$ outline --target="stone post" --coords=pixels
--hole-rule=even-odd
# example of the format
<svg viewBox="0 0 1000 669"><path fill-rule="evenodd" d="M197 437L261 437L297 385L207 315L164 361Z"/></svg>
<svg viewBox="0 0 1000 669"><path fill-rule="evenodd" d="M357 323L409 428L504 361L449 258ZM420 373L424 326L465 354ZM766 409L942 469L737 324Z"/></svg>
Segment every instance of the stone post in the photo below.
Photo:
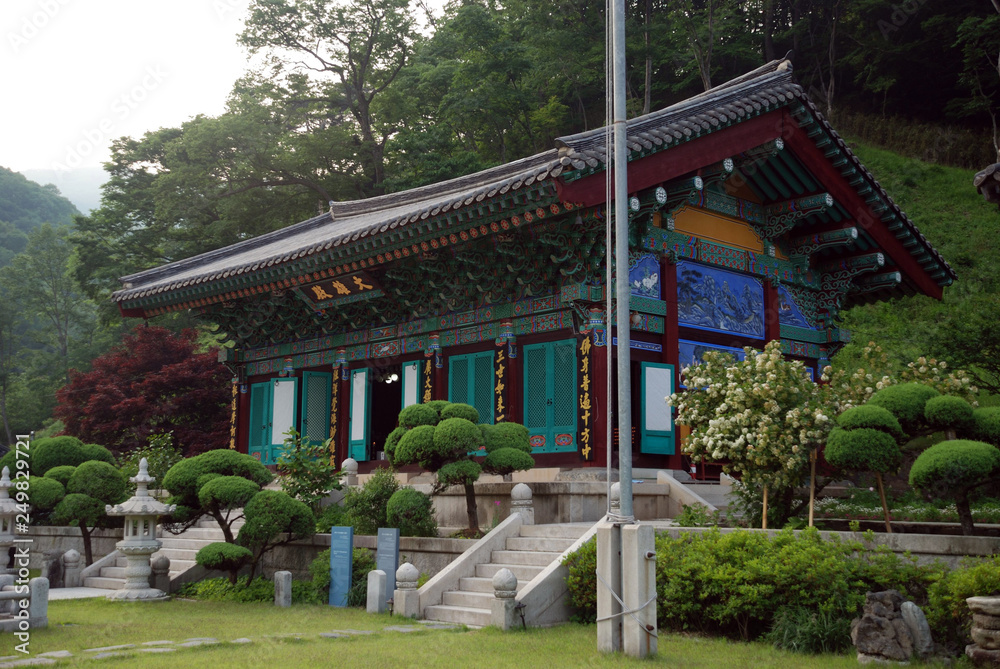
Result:
<svg viewBox="0 0 1000 669"><path fill-rule="evenodd" d="M348 458L343 461L341 469L343 474L342 479L343 485L349 487L356 487L358 484L358 462L352 458Z"/></svg>
<svg viewBox="0 0 1000 669"><path fill-rule="evenodd" d="M517 483L511 490L511 503L512 509L511 513L517 513L521 515L523 525L534 525L534 511L531 487L523 483Z"/></svg>
<svg viewBox="0 0 1000 669"><path fill-rule="evenodd" d="M502 568L494 575L492 582L496 596L492 602L491 615L491 625L506 631L510 629L515 625L516 611L516 604L517 578L508 568Z"/></svg>
<svg viewBox="0 0 1000 669"><path fill-rule="evenodd" d="M289 571L278 571L274 573L274 605L280 607L290 607L292 603L292 573Z"/></svg>
<svg viewBox="0 0 1000 669"><path fill-rule="evenodd" d="M972 626L970 632L973 643L966 646L965 652L975 666L990 667L1000 666L1000 597L981 597L967 597L966 602L972 614Z"/></svg>
<svg viewBox="0 0 1000 669"><path fill-rule="evenodd" d="M633 615L624 616L622 620L623 650L627 656L642 658L656 654L657 648L656 585L656 560L654 531L652 525L632 524L621 526L623 578L623 601L628 610L635 611Z"/></svg>
<svg viewBox="0 0 1000 669"><path fill-rule="evenodd" d="M384 613L387 607L386 602L387 574L381 570L373 570L368 573L367 592L367 613Z"/></svg>
<svg viewBox="0 0 1000 669"><path fill-rule="evenodd" d="M9 614L14 612L17 605L16 600L0 600L0 614ZM8 586L13 586L16 578L15 574L0 574L0 593Z"/></svg>
<svg viewBox="0 0 1000 669"><path fill-rule="evenodd" d="M150 587L161 591L168 594L170 589L170 559L162 555L151 561L151 566Z"/></svg>
<svg viewBox="0 0 1000 669"><path fill-rule="evenodd" d="M48 627L47 611L48 609L49 587L49 582L47 578L39 577L30 580L28 585L30 594L29 613L30 624L33 629Z"/></svg>
<svg viewBox="0 0 1000 669"><path fill-rule="evenodd" d="M17 573L15 569L7 567L9 550L14 544L15 517L18 513L17 502L9 496L9 490L13 485L10 478L9 468L5 466L0 473L0 575Z"/></svg>
<svg viewBox="0 0 1000 669"><path fill-rule="evenodd" d="M81 574L83 566L80 553L74 549L70 549L64 553L62 557L64 577L64 586L67 588L81 587L82 583L82 578Z"/></svg>
<svg viewBox="0 0 1000 669"><path fill-rule="evenodd" d="M393 593L393 615L400 615L409 618L419 618L421 612L419 604L419 594L417 590L417 584L419 577L419 572L415 566L408 562L401 565L396 572L396 588Z"/></svg>

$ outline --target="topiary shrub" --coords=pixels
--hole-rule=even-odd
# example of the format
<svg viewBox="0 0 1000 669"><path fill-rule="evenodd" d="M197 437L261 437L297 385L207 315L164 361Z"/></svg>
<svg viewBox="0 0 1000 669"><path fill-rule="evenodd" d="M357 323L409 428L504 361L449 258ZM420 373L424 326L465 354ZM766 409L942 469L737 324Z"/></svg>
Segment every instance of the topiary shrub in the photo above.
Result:
<svg viewBox="0 0 1000 669"><path fill-rule="evenodd" d="M432 401L424 403L424 405L433 409L437 412L440 419L440 413L444 407L448 406L451 402L444 400L432 400Z"/></svg>
<svg viewBox="0 0 1000 669"><path fill-rule="evenodd" d="M890 434L899 441L905 440L906 436L898 420L890 411L879 405L867 404L845 410L837 419L837 425L845 430L852 430L860 428L872 428Z"/></svg>
<svg viewBox="0 0 1000 669"><path fill-rule="evenodd" d="M238 533L238 543L250 549L253 553L250 576L251 580L263 556L275 547L312 536L315 532L315 516L307 505L283 492L262 489L246 505L244 509L245 522Z"/></svg>
<svg viewBox="0 0 1000 669"><path fill-rule="evenodd" d="M29 461L30 467L30 473L36 476L44 476L50 469L61 466L75 466L91 460L103 461L111 464L115 463L114 455L107 449L97 444L85 444L76 437L68 436L37 438L32 442ZM13 474L16 468L14 451L9 451L0 461L0 471L3 466L8 466Z"/></svg>
<svg viewBox="0 0 1000 669"><path fill-rule="evenodd" d="M77 467L70 478L66 487L68 493L76 493L85 494L95 498L106 504L113 505L125 500L127 496L127 485L119 470L107 462L97 461L89 461L81 464Z"/></svg>
<svg viewBox="0 0 1000 669"><path fill-rule="evenodd" d="M398 420L400 426L407 429L411 429L418 426L433 426L439 422L439 415L436 409L425 404L414 404L403 409L399 414Z"/></svg>
<svg viewBox="0 0 1000 669"><path fill-rule="evenodd" d="M91 534L94 529L108 522L105 512L105 503L101 500L86 494L76 493L66 494L54 508L51 515L52 522L79 527L83 540L86 566L93 562L92 554Z"/></svg>
<svg viewBox="0 0 1000 669"><path fill-rule="evenodd" d="M437 471L446 463L466 455L479 449L483 438L482 432L475 423L465 418L457 417L444 418L434 429L434 452L426 463L420 462L421 466L432 471Z"/></svg>
<svg viewBox="0 0 1000 669"><path fill-rule="evenodd" d="M63 466L54 467L47 471L44 477L56 480L64 486L67 486L70 478L75 471L76 467L68 465L61 465Z"/></svg>
<svg viewBox="0 0 1000 669"><path fill-rule="evenodd" d="M253 556L252 552L245 547L226 542L215 542L205 546L198 551L195 557L195 563L207 569L229 572L229 582L235 585L238 577L238 572L252 560Z"/></svg>
<svg viewBox="0 0 1000 669"><path fill-rule="evenodd" d="M973 407L963 398L945 395L927 399L924 410L924 417L931 429L945 431L948 439L955 439L958 434L966 434L971 430L974 423L973 414Z"/></svg>
<svg viewBox="0 0 1000 669"><path fill-rule="evenodd" d="M988 443L968 440L951 440L941 442L932 446L919 455L910 470L909 483L914 486L954 500L964 535L973 535L974 528L968 493L985 483L1000 470L1000 449Z"/></svg>
<svg viewBox="0 0 1000 669"><path fill-rule="evenodd" d="M403 536L437 537L437 527L434 515L432 499L428 495L409 487L403 487L396 491L389 499L386 509L388 526L398 528Z"/></svg>
<svg viewBox="0 0 1000 669"><path fill-rule="evenodd" d="M209 512L201 506L198 496L201 487L214 478L221 476L239 476L247 479L262 487L271 482L274 476L267 468L252 456L227 449L217 449L180 461L171 468L164 477L163 485L171 494L170 502L179 506L170 519L174 524L179 523L186 527L193 525L200 517Z"/></svg>
<svg viewBox="0 0 1000 669"><path fill-rule="evenodd" d="M260 486L252 481L239 476L225 476L214 475L200 487L198 498L200 506L216 519L222 529L226 542L232 544L235 540L232 530L232 526L235 522L243 517L243 513L233 514L234 510L243 508L260 490Z"/></svg>
<svg viewBox="0 0 1000 669"><path fill-rule="evenodd" d="M453 418L462 418L476 425L479 420L479 411L470 405L463 403L450 403L440 409L440 419L442 422Z"/></svg>
<svg viewBox="0 0 1000 669"><path fill-rule="evenodd" d="M426 425L421 425L406 431L399 439L394 452L394 462L402 464L416 463L424 466L424 462L431 463L434 450L434 426Z"/></svg>
<svg viewBox="0 0 1000 669"><path fill-rule="evenodd" d="M375 470L360 488L352 488L347 491L343 503L344 513L343 520L353 527L357 534L375 535L379 527L387 527L387 505L390 498L401 487L391 468L380 468Z"/></svg>
<svg viewBox="0 0 1000 669"><path fill-rule="evenodd" d="M880 406L890 411L899 421L904 431L911 435L921 431L925 426L924 410L927 400L940 395L938 391L931 387L918 383L906 383L886 387L874 393L868 401L868 404Z"/></svg>
<svg viewBox="0 0 1000 669"><path fill-rule="evenodd" d="M56 477L36 477L32 476L27 479L28 483L28 500L33 512L43 512L52 510L66 495L65 487Z"/></svg>
<svg viewBox="0 0 1000 669"><path fill-rule="evenodd" d="M468 486L474 484L479 477L482 471L482 467L477 463L471 460L460 460L444 464L437 472L437 477L439 482L442 486L459 485Z"/></svg>
<svg viewBox="0 0 1000 669"><path fill-rule="evenodd" d="M533 457L524 451L514 448L500 448L487 454L481 468L488 473L505 476L515 471L521 471L531 469L535 463Z"/></svg>
<svg viewBox="0 0 1000 669"><path fill-rule="evenodd" d="M512 448L530 454L531 448L529 441L529 430L521 423L501 422L491 426L485 433L485 449L488 454L503 448Z"/></svg>
<svg viewBox="0 0 1000 669"><path fill-rule="evenodd" d="M397 427L388 435L384 444L383 449L390 464L394 464L395 449L403 435L407 432L407 428L401 427Z"/></svg>
<svg viewBox="0 0 1000 669"><path fill-rule="evenodd" d="M995 446L1000 446L1000 407L987 407L974 410L973 415L973 423L972 432L975 439L989 443Z"/></svg>

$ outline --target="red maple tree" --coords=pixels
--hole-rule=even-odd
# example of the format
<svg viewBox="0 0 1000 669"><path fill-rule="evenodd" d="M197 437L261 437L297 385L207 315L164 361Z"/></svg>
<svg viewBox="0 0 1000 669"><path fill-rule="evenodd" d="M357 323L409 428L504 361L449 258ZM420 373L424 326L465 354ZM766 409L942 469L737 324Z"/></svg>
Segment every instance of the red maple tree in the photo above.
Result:
<svg viewBox="0 0 1000 669"><path fill-rule="evenodd" d="M65 423L65 432L87 442L102 444L117 454L146 444L149 435L173 431L174 442L186 456L227 446L229 434L229 406L231 399L231 373L219 362L215 351L196 353L195 332L188 329L178 334L164 328L143 326L124 336L120 345L92 361L92 371L82 373L71 369L70 383L58 390L55 416Z"/></svg>

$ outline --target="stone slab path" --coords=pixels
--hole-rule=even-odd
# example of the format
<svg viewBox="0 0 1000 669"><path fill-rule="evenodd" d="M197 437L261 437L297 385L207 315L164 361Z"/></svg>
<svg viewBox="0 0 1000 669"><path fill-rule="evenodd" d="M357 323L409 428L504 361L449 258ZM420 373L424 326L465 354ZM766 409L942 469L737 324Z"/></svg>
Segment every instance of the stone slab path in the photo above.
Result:
<svg viewBox="0 0 1000 669"><path fill-rule="evenodd" d="M86 649L78 654L78 658L97 660L147 653L165 653L183 651L190 648L208 646L253 644L256 640L249 638L239 638L227 641L207 637L185 639L181 641L163 640L145 642L141 644L130 644ZM72 653L64 650L48 652L30 656L12 656L0 657L0 669L23 667L55 665L58 660L75 657ZM341 629L320 633L284 633L258 639L278 637L338 639L356 636L379 634L379 631L367 630ZM438 622L410 621L409 625L386 625L380 632L397 633L408 633L425 630L448 630L460 628L460 625L449 625Z"/></svg>

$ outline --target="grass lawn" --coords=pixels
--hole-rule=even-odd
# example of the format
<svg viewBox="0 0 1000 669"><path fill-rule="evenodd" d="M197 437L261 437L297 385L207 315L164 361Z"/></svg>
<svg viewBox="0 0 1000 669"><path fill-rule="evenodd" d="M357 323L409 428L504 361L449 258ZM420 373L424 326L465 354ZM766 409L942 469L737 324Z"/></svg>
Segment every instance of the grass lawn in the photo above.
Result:
<svg viewBox="0 0 1000 669"><path fill-rule="evenodd" d="M74 665L147 668L272 666L284 668L326 666L349 667L456 667L523 668L651 666L736 669L746 667L827 668L859 666L852 652L844 655L807 656L778 651L762 643L743 644L720 639L664 633L659 640L659 655L648 662L597 653L595 626L573 625L504 633L494 629L422 630L408 633L384 630L387 626L412 624L404 619L372 615L362 611L301 604L284 610L268 605L174 600L156 604L126 604L95 600L69 600L50 603L50 628L31 632L31 656L50 651L70 651L74 657L60 661L60 666ZM95 660L84 649L165 640L177 643L196 637L214 637L223 644L179 649L156 654L124 649L125 656ZM347 630L370 630L374 633L340 638L320 638L319 633ZM11 635L0 635L0 657L13 655ZM236 638L250 638L251 644L231 644Z"/></svg>

